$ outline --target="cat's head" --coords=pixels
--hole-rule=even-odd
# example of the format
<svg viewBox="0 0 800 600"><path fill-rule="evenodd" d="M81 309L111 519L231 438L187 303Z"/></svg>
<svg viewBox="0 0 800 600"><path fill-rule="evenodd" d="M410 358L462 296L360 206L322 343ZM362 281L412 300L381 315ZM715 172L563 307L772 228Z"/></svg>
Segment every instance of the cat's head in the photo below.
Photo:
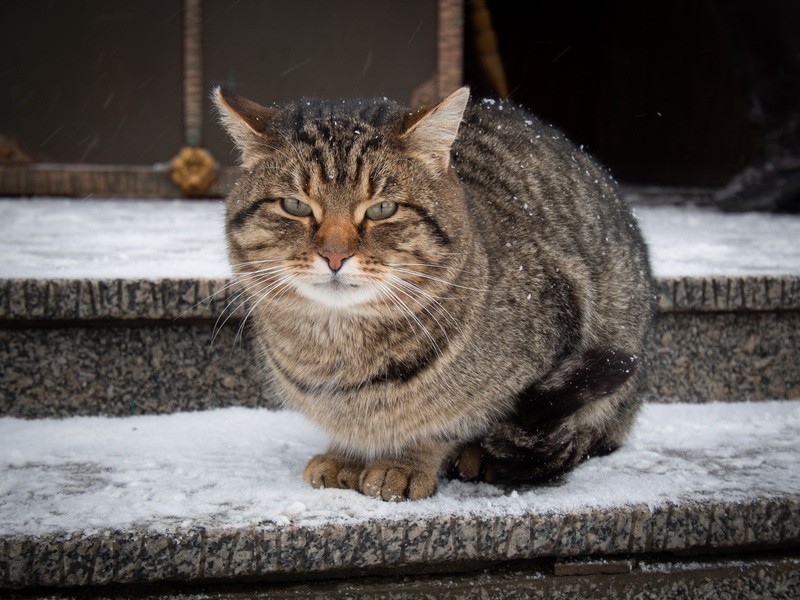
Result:
<svg viewBox="0 0 800 600"><path fill-rule="evenodd" d="M282 109L268 108L217 88L213 95L223 123L240 152L243 175L228 200L227 232L231 259L234 270L251 289L251 297L308 299L328 308L404 304L413 310L454 277L453 272L463 260L471 235L461 186L450 164L450 155L469 96L469 89L461 88L434 107L411 111L386 100L354 101L301 101Z"/></svg>

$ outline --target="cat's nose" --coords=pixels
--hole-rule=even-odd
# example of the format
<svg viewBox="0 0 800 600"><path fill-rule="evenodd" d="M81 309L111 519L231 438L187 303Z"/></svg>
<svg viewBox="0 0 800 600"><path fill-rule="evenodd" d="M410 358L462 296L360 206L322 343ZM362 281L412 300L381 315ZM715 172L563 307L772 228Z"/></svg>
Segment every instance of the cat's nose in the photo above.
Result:
<svg viewBox="0 0 800 600"><path fill-rule="evenodd" d="M353 254L342 252L321 252L321 255L326 259L331 270L335 272L339 270L342 266L343 262Z"/></svg>

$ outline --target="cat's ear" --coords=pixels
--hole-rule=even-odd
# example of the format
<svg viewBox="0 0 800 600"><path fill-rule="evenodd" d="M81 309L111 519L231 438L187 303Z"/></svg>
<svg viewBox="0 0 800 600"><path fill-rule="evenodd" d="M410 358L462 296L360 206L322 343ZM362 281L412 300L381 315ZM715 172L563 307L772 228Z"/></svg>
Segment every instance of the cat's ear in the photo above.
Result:
<svg viewBox="0 0 800 600"><path fill-rule="evenodd" d="M252 101L224 90L220 87L216 87L213 92L213 99L219 114L221 122L239 150L241 155L241 163L245 166L257 158L268 141L272 127L272 123L279 110L262 106Z"/></svg>
<svg viewBox="0 0 800 600"><path fill-rule="evenodd" d="M464 86L451 94L436 106L410 114L404 123L404 132L401 137L406 143L411 152L420 156L438 168L448 168L450 159L450 150L455 140L469 99L470 91L468 87Z"/></svg>

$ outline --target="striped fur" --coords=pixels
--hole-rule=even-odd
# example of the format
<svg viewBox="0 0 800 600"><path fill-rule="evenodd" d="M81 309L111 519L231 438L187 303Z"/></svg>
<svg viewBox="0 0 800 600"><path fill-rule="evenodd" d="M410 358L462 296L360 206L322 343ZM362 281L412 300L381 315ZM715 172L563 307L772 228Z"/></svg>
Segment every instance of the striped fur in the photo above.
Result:
<svg viewBox="0 0 800 600"><path fill-rule="evenodd" d="M268 109L217 90L216 101L228 129L240 149L246 171L228 200L228 247L272 390L289 406L300 410L331 434L331 448L310 462L305 477L314 486L350 487L386 499L419 498L433 494L438 473L496 481L533 481L566 471L589 455L611 451L623 442L639 404L644 346L652 315L651 278L646 251L636 224L609 175L559 133L514 105L489 101L465 106L469 91L463 88L432 109L411 112L389 101L302 101L282 109ZM365 211L384 201L398 210L386 219L370 220ZM307 217L290 214L283 204L286 197L311 207Z"/></svg>

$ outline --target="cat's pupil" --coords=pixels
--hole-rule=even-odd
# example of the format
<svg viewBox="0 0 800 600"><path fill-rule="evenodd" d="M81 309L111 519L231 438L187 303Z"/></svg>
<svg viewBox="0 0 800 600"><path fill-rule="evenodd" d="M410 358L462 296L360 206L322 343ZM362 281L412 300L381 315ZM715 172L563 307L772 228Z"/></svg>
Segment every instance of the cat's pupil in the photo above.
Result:
<svg viewBox="0 0 800 600"><path fill-rule="evenodd" d="M368 208L366 212L367 217L372 220L379 220L391 217L397 211L397 205L395 202L387 201L383 201Z"/></svg>

